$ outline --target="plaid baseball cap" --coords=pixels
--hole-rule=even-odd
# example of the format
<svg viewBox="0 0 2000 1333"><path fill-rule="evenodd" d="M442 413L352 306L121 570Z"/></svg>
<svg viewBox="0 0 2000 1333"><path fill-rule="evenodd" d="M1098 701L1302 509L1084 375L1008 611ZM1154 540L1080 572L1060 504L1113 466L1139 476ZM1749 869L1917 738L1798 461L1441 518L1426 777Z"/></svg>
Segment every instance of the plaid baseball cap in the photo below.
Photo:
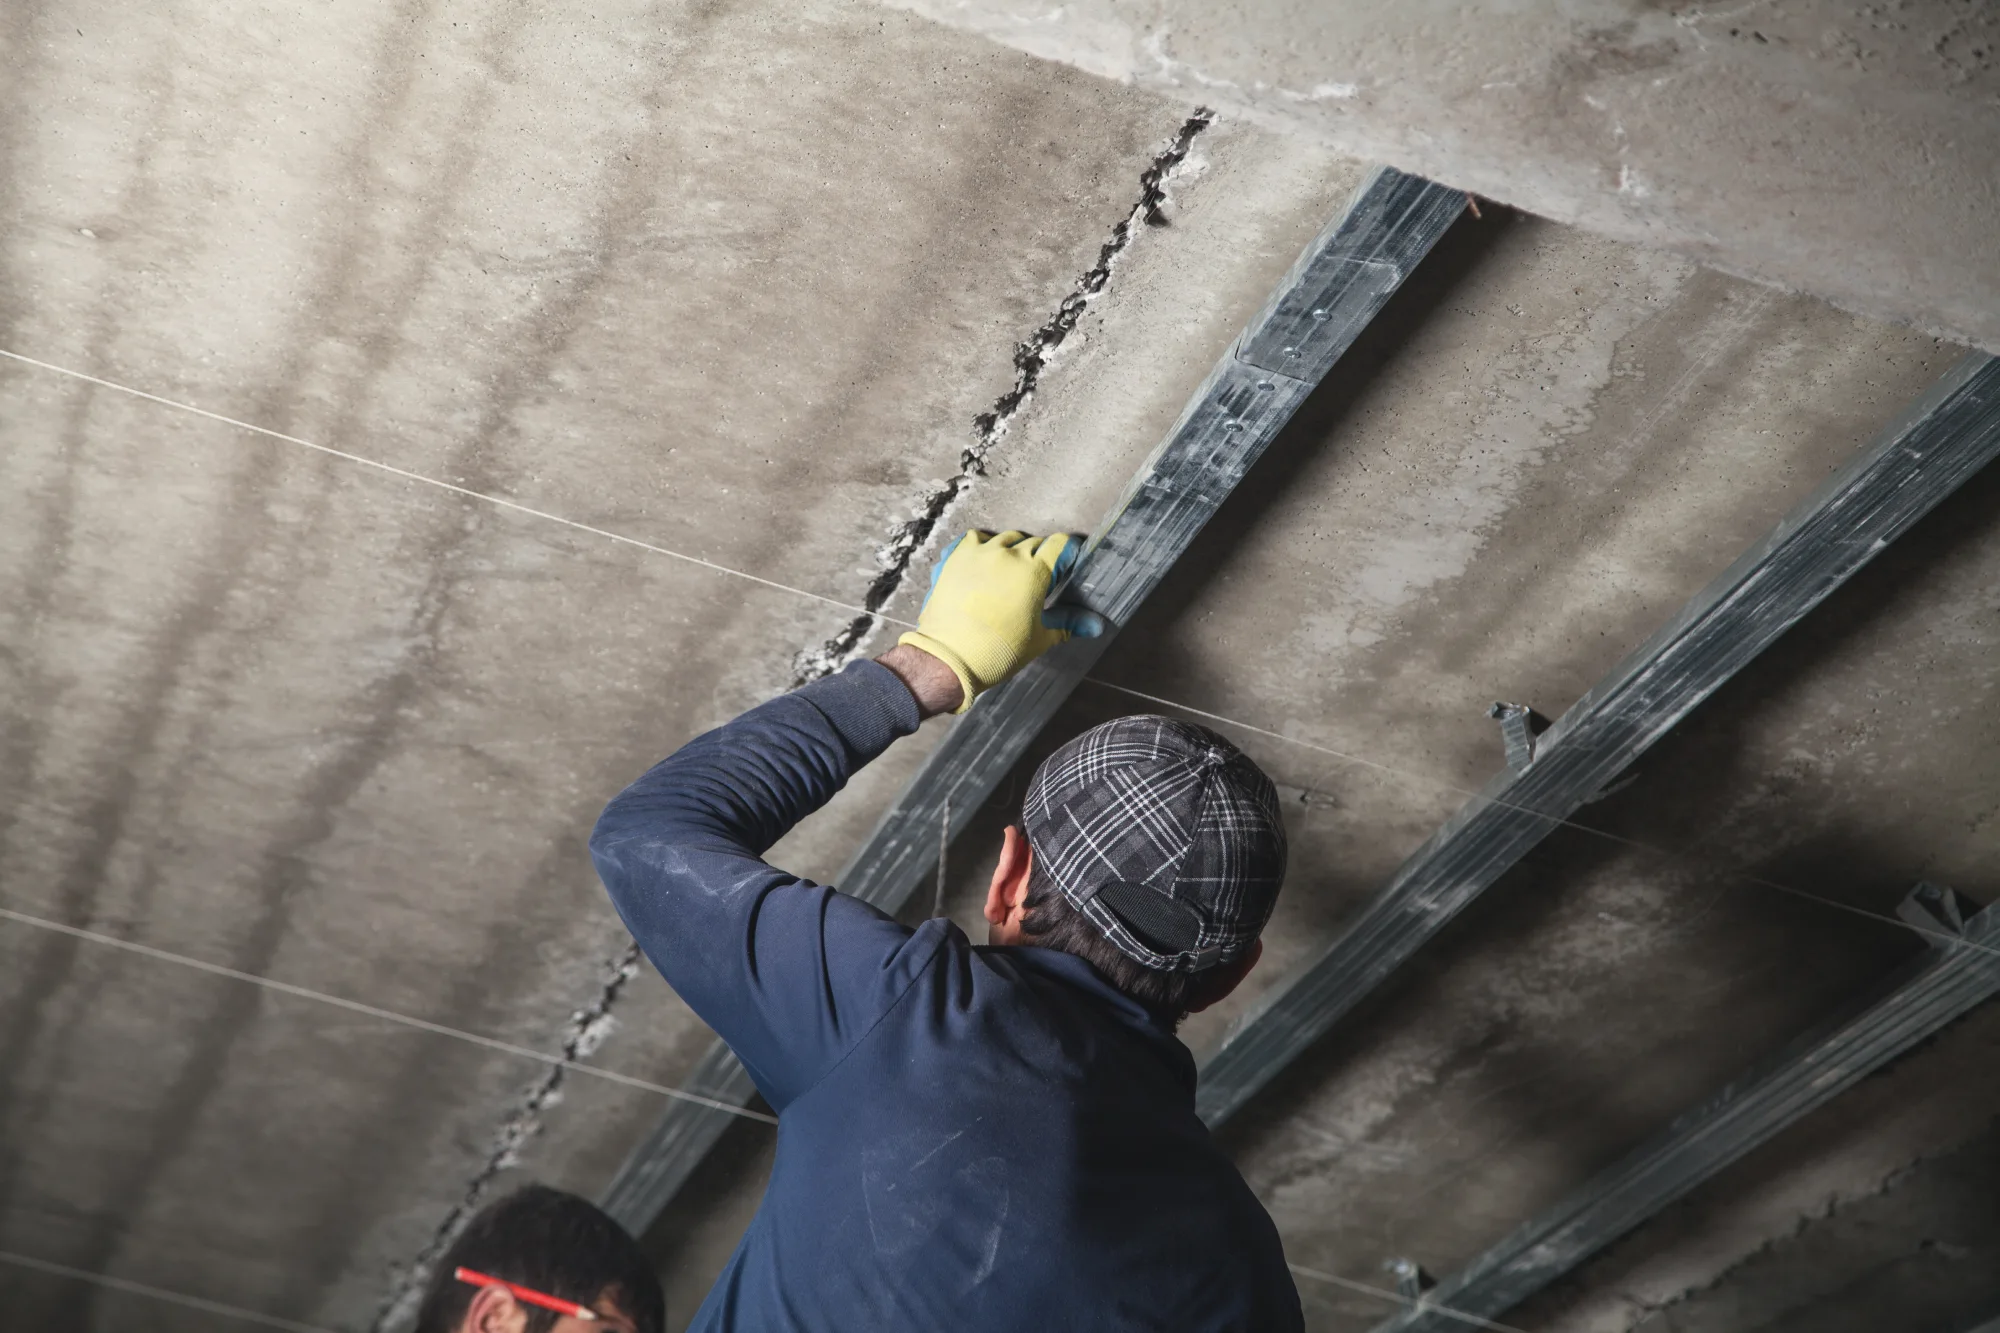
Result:
<svg viewBox="0 0 2000 1333"><path fill-rule="evenodd" d="M1200 972L1238 959L1251 947L1271 914L1284 874L1287 848L1276 792L1267 776L1229 741L1208 729L1151 714L1105 722L1062 746L1037 769L1023 804L1023 827L1039 863L1069 901L1102 931L1118 950L1147 967L1170 972Z"/></svg>

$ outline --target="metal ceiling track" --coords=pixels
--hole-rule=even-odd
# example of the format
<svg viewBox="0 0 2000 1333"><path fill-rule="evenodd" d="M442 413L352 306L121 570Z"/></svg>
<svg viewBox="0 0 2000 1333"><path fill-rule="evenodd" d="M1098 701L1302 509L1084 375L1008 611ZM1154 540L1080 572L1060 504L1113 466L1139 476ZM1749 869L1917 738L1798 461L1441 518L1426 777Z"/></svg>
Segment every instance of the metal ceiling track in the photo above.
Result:
<svg viewBox="0 0 2000 1333"><path fill-rule="evenodd" d="M1976 353L1963 359L1884 431L1566 713L1410 856L1346 931L1323 952L1261 998L1202 1068L1196 1108L1211 1126L1225 1120L1410 958L1418 949L1580 806L1607 790L1651 745L1841 584L2000 452L2000 360Z"/></svg>
<svg viewBox="0 0 2000 1333"><path fill-rule="evenodd" d="M1114 628L1127 622L1315 387L1465 208L1464 194L1387 168L1376 170L1300 259L1264 309L1212 371L1167 436L1146 460L1087 545L1060 599L1098 610ZM1109 637L1061 645L958 719L836 883L843 890L894 914L936 866L945 808L968 812L982 804L1109 645ZM606 1210L635 1234L650 1226L720 1136L730 1115L677 1101L622 1167L602 1200ZM750 1103L755 1088L727 1047L718 1042L704 1055L685 1087L706 1097L739 1105ZM951 820L948 833L970 821Z"/></svg>
<svg viewBox="0 0 2000 1333"><path fill-rule="evenodd" d="M1733 1083L1553 1209L1528 1223L1458 1273L1416 1299L1411 1308L1377 1326L1373 1333L1462 1333L1467 1314L1488 1320L1509 1310L1797 1121L2000 991L2000 904L1966 919L1952 890L1921 884L1904 903L1903 914L1926 928L1933 945L1844 1020L1829 1024Z"/></svg>

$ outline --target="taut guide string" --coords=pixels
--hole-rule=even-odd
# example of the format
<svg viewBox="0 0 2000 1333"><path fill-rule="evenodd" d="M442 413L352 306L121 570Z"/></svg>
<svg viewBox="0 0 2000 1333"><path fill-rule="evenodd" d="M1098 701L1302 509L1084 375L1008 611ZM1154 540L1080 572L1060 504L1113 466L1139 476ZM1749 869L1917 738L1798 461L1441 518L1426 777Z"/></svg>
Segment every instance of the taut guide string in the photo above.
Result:
<svg viewBox="0 0 2000 1333"><path fill-rule="evenodd" d="M1358 1281L1288 1262L1287 1267L1294 1275L1339 1286L1380 1298L1402 1306L1441 1315L1493 1333L1528 1333L1517 1326L1503 1323L1432 1302L1428 1297L1420 1296L1413 1300L1398 1291Z"/></svg>
<svg viewBox="0 0 2000 1333"><path fill-rule="evenodd" d="M65 1280L81 1282L118 1293L137 1296L203 1312L292 1333L336 1333L330 1329L294 1321L229 1304L35 1258L0 1249L0 1262Z"/></svg>
<svg viewBox="0 0 2000 1333"><path fill-rule="evenodd" d="M324 1327L281 1318L250 1309L48 1261L0 1249L0 1262L62 1279L81 1282L118 1293L134 1295L290 1333L335 1333ZM1409 1302L1400 1292L1294 1264L1288 1266L1295 1275L1351 1289L1408 1308ZM1421 1308L1493 1333L1526 1333L1517 1327L1419 1299Z"/></svg>
<svg viewBox="0 0 2000 1333"><path fill-rule="evenodd" d="M198 407L0 348L0 357L91 384L340 459L408 481L415 482L612 541L803 597L840 609L914 629L912 623L871 611L864 607L802 589L500 497Z"/></svg>
<svg viewBox="0 0 2000 1333"><path fill-rule="evenodd" d="M1559 818L1458 785L1317 744L1092 677L1084 677L1087 683L1323 754L1345 762L1374 769L1503 808L1517 810L1554 824L1723 879L1735 879L1916 934L1935 944L1947 944L2000 957L2000 948L1915 924L1904 919L1830 899L1748 871L1703 863L1692 857L1567 818Z"/></svg>
<svg viewBox="0 0 2000 1333"><path fill-rule="evenodd" d="M362 1002L229 967L119 937L0 907L0 919L52 932L210 974L255 985L274 992L327 1005L383 1021L565 1069L583 1075L685 1101L737 1116L775 1125L776 1117L677 1089Z"/></svg>
<svg viewBox="0 0 2000 1333"><path fill-rule="evenodd" d="M523 514L839 608L911 628L910 622L518 503L41 360L0 347L0 357L354 463L384 473ZM1750 872L1703 865L1689 857L1569 819L1556 819L1445 781L1093 677L1084 678L1091 684L1257 735L1430 786L1523 811L1586 834L1726 878L1732 878L1924 936L1929 940L2000 955L2000 949L1918 926L1900 918L1843 903ZM546 1063L570 1063L579 1070L602 1075L606 1072L406 1016L379 1010L376 1016L499 1049L509 1049ZM6 918L144 952L144 946L9 911ZM689 1094L616 1076L620 1080L758 1120L770 1118ZM158 950L159 957L265 985L267 980ZM271 987L350 1008L369 1008L344 999L270 981ZM941 915L945 870L943 844L949 842L949 804L942 824L937 911Z"/></svg>
<svg viewBox="0 0 2000 1333"><path fill-rule="evenodd" d="M888 623L914 629L908 621L520 503L1 348L1 358L91 384L470 499ZM1 907L0 918L188 967L398 1024L703 1106L735 1116L775 1124L776 1117L385 1009ZM1683 855L1569 819L1558 819L1445 781L1093 677L1084 678L1093 685L1330 757L1523 812L1631 849L1866 918L1940 942L2000 956L1999 949L1828 898L1745 871L1703 865ZM310 1326L0 1251L1 1261L301 1333L326 1333ZM1294 1273L1400 1303L1405 1299L1395 1291L1292 1265ZM933 915L943 915L951 812L948 798L941 818L939 862ZM1513 1327L1442 1306L1425 1305L1438 1314L1498 1333L1521 1333Z"/></svg>

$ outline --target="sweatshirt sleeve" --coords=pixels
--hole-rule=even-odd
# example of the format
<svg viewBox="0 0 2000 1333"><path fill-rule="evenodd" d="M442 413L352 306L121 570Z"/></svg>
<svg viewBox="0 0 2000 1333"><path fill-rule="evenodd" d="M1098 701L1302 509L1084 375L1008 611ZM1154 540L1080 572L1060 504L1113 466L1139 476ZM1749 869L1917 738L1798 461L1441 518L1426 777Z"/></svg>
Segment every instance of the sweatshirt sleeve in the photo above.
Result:
<svg viewBox="0 0 2000 1333"><path fill-rule="evenodd" d="M772 1107L779 1109L816 1083L880 1018L915 977L916 961L907 957L912 932L868 904L778 870L761 859L766 850L896 739L915 731L921 719L914 699L895 674L867 661L762 705L684 746L615 798L600 817L589 845L597 870L633 937L682 999L730 1045Z"/></svg>

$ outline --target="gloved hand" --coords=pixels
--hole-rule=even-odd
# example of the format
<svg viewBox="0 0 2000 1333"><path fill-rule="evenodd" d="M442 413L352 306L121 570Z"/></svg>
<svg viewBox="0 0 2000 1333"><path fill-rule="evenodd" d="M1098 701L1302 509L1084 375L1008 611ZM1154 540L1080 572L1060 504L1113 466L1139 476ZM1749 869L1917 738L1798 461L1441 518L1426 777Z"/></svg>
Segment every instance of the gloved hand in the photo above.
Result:
<svg viewBox="0 0 2000 1333"><path fill-rule="evenodd" d="M979 693L999 685L1048 648L1071 637L1095 637L1103 632L1102 617L1079 607L1042 608L1049 589L1072 566L1082 547L1081 540L1064 533L1039 538L1013 530L995 535L972 530L948 547L933 570L930 589L920 612L917 630L903 634L897 642L928 652L953 669L964 691L957 713L968 710Z"/></svg>

